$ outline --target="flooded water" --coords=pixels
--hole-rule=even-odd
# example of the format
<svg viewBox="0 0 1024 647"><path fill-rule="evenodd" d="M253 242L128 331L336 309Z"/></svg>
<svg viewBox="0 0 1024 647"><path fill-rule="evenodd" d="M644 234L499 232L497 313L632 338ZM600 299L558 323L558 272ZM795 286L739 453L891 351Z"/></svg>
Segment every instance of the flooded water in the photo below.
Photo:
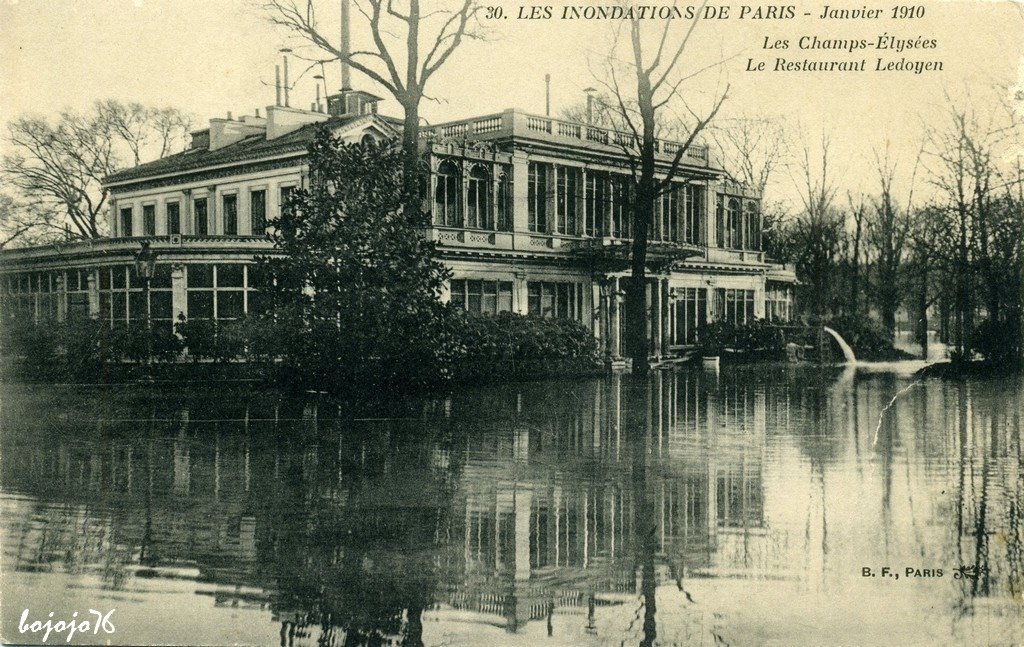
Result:
<svg viewBox="0 0 1024 647"><path fill-rule="evenodd" d="M461 392L445 400L384 406L367 415L319 399L291 400L272 394L134 387L2 387L2 629L5 642L41 643L46 619L79 622L70 643L311 645L1000 645L1024 643L1024 463L1021 437L1024 384L1019 379L917 382L905 366L847 368L769 367L659 372L646 384L616 377L593 381L543 382ZM53 631L47 644L67 643L68 632Z"/></svg>

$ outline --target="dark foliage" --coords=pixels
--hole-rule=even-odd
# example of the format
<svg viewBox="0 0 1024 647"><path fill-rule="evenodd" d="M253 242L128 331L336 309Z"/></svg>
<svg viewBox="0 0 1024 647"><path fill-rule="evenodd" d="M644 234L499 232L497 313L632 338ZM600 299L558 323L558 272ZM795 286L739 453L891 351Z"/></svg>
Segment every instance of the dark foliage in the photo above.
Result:
<svg viewBox="0 0 1024 647"><path fill-rule="evenodd" d="M742 356L747 359L780 359L784 357L787 342L796 341L784 329L762 320L756 320L748 324L734 324L727 322L717 322L706 324L698 329L697 333L699 352L704 356Z"/></svg>
<svg viewBox="0 0 1024 647"><path fill-rule="evenodd" d="M183 347L180 338L167 332L156 330L149 334L145 329L110 328L109 324L93 318L70 318L64 322L46 321L35 323L24 321L9 321L4 323L0 340L0 355L3 359L5 372L20 378L65 381L98 381L104 378L104 364L126 362L143 363L149 358L152 362L171 362L177 360Z"/></svg>
<svg viewBox="0 0 1024 647"><path fill-rule="evenodd" d="M495 316L468 316L459 319L457 326L457 336L464 345L466 352L456 365L455 376L459 381L484 381L532 379L554 375L583 374L599 369L598 349L592 333L576 322L564 319L544 319L503 313Z"/></svg>
<svg viewBox="0 0 1024 647"><path fill-rule="evenodd" d="M402 152L389 144L346 144L322 130L310 148L310 189L294 193L275 222L272 238L283 256L261 260L260 269L268 300L267 315L284 324L288 334L281 340L282 374L290 383L330 390L346 390L356 383L366 388L420 388L442 383L453 376L453 365L465 351L454 335L456 327L449 310L438 298L449 271L435 258L433 245L402 212Z"/></svg>
<svg viewBox="0 0 1024 647"><path fill-rule="evenodd" d="M985 361L1000 365L1010 365L1016 362L1019 355L1018 343L1021 337L1019 333L1020 321L1018 317L1013 317L1003 323L991 318L985 320L976 327L971 337L972 345L972 350L982 355Z"/></svg>

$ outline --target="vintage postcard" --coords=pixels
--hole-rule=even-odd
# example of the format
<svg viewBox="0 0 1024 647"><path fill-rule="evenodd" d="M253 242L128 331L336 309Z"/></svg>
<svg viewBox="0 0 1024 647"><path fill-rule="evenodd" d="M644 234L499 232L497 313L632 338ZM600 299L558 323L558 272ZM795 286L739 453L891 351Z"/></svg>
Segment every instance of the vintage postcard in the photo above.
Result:
<svg viewBox="0 0 1024 647"><path fill-rule="evenodd" d="M284 647L601 646L1024 646L1024 5L1019 0L811 1L784 4L667 0L0 0L0 644L267 645Z"/></svg>

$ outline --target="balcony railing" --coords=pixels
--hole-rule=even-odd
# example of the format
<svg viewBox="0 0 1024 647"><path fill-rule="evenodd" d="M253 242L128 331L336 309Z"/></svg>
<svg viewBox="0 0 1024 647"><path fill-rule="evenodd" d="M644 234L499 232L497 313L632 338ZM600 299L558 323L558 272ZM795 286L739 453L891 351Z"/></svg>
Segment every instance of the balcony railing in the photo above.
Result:
<svg viewBox="0 0 1024 647"><path fill-rule="evenodd" d="M121 237L111 237L57 242L49 244L22 248L0 250L0 263L15 263L22 260L39 259L54 256L67 258L72 256L134 254L140 249L143 242L148 242L153 250L161 253L179 250L257 251L263 253L272 248L272 243L261 236L225 235L155 235L153 236Z"/></svg>
<svg viewBox="0 0 1024 647"><path fill-rule="evenodd" d="M609 128L525 113L514 109L499 113L445 123L421 129L420 137L426 139L438 137L442 138L483 140L516 137L539 139L561 143L613 148L620 152L624 149L636 150L637 144L634 134ZM708 147L703 145L691 145L682 155L682 161L690 166L711 167L712 163ZM672 160L684 146L682 142L659 139L655 141L655 152L658 159Z"/></svg>

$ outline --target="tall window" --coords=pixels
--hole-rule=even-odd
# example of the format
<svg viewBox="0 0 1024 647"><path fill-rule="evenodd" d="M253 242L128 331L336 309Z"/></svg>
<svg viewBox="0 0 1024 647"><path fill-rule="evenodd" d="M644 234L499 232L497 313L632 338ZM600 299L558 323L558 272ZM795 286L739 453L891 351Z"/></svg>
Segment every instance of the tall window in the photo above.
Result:
<svg viewBox="0 0 1024 647"><path fill-rule="evenodd" d="M754 290L724 289L718 288L715 293L715 304L716 320L739 325L754 322Z"/></svg>
<svg viewBox="0 0 1024 647"><path fill-rule="evenodd" d="M453 308L476 314L493 314L512 311L512 282L477 280L453 279L450 284L451 304Z"/></svg>
<svg viewBox="0 0 1024 647"><path fill-rule="evenodd" d="M155 205L152 204L148 205L143 205L142 209L143 213L143 235L148 236L153 236L156 232L156 220Z"/></svg>
<svg viewBox="0 0 1024 647"><path fill-rule="evenodd" d="M167 234L181 234L180 209L180 204L177 202L168 202L166 206Z"/></svg>
<svg viewBox="0 0 1024 647"><path fill-rule="evenodd" d="M740 201L735 198L728 198L726 206L726 219L729 232L727 236L728 243L727 247L737 249L743 248L743 230L740 206Z"/></svg>
<svg viewBox="0 0 1024 647"><path fill-rule="evenodd" d="M196 198L193 205L194 221L194 226L193 230L196 235L207 235L209 232L208 223L207 200L204 196L203 198Z"/></svg>
<svg viewBox="0 0 1024 647"><path fill-rule="evenodd" d="M586 195L584 233L589 236L599 237L604 235L604 219L608 198L608 177L604 174L595 172L588 174L586 182Z"/></svg>
<svg viewBox="0 0 1024 647"><path fill-rule="evenodd" d="M682 288L676 292L675 311L675 327L673 339L673 343L679 345L697 343L697 329L707 323L707 290L703 288Z"/></svg>
<svg viewBox="0 0 1024 647"><path fill-rule="evenodd" d="M434 201L434 215L435 225L462 227L461 211L461 174L458 166L453 160L443 160L439 166Z"/></svg>
<svg viewBox="0 0 1024 647"><path fill-rule="evenodd" d="M792 288L784 286L785 287L770 287L766 292L766 318L769 322L778 323L786 323L792 321L793 313L793 293Z"/></svg>
<svg viewBox="0 0 1024 647"><path fill-rule="evenodd" d="M490 179L486 169L479 165L475 165L470 172L468 180L467 209L466 226L471 228L492 229L493 223L490 207Z"/></svg>
<svg viewBox="0 0 1024 647"><path fill-rule="evenodd" d="M630 193L629 188L629 180L626 176L617 175L612 177L611 223L612 229L611 236L627 239L631 234L631 212L629 202Z"/></svg>
<svg viewBox="0 0 1024 647"><path fill-rule="evenodd" d="M578 320L582 319L582 285L574 283L528 282L528 315L549 318L562 318Z"/></svg>
<svg viewBox="0 0 1024 647"><path fill-rule="evenodd" d="M744 235L745 231L743 214L739 198L718 195L716 206L716 216L718 235L718 243L720 247L731 249L744 249Z"/></svg>
<svg viewBox="0 0 1024 647"><path fill-rule="evenodd" d="M528 168L528 229L533 232L547 232L547 173L548 169L547 165L534 162L530 162Z"/></svg>
<svg viewBox="0 0 1024 647"><path fill-rule="evenodd" d="M753 250L761 250L761 233L760 216L758 207L758 203L754 200L746 200L744 204L745 243L743 248Z"/></svg>
<svg viewBox="0 0 1024 647"><path fill-rule="evenodd" d="M555 232L572 235L576 234L576 220L580 174L579 169L570 167L560 166L556 168L556 196L555 205L556 209Z"/></svg>
<svg viewBox="0 0 1024 647"><path fill-rule="evenodd" d="M654 222L650 232L650 238L655 240L672 241L676 240L677 202L677 195L678 187L674 186L661 193L656 202L655 207Z"/></svg>
<svg viewBox="0 0 1024 647"><path fill-rule="evenodd" d="M267 227L266 198L266 190L254 190L250 192L250 204L251 234L257 236L263 236Z"/></svg>
<svg viewBox="0 0 1024 647"><path fill-rule="evenodd" d="M497 217L497 229L500 231L513 231L513 226L512 209L510 204L511 196L509 174L506 170L500 170L497 185L497 194L495 197L495 209Z"/></svg>
<svg viewBox="0 0 1024 647"><path fill-rule="evenodd" d="M726 237L725 202L725 197L720 194L716 194L715 210L716 234L716 245L719 247L726 247Z"/></svg>
<svg viewBox="0 0 1024 647"><path fill-rule="evenodd" d="M704 215L704 188L697 185L687 184L682 187L682 210L680 226L680 242L695 244L701 244L701 225Z"/></svg>
<svg viewBox="0 0 1024 647"><path fill-rule="evenodd" d="M279 215L283 215L289 200L297 187L289 185L291 186L282 186L279 190Z"/></svg>
<svg viewBox="0 0 1024 647"><path fill-rule="evenodd" d="M226 235L238 235L237 195L223 195L223 233Z"/></svg>
<svg viewBox="0 0 1024 647"><path fill-rule="evenodd" d="M121 235L127 237L133 235L132 222L132 207L127 207L120 209L120 225Z"/></svg>

